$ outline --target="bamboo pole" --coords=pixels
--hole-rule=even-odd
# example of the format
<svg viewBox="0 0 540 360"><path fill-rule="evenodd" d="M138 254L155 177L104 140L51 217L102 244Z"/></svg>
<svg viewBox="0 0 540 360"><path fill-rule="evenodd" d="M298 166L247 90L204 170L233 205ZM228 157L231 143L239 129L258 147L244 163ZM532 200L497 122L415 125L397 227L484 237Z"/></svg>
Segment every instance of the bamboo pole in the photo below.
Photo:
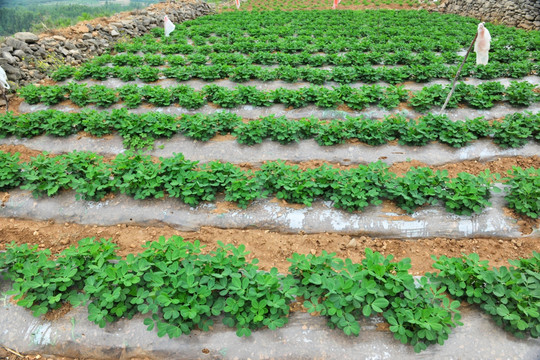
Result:
<svg viewBox="0 0 540 360"><path fill-rule="evenodd" d="M467 51L463 60L452 83L452 87L450 92L447 97L445 102L441 109L440 113L438 114L442 114L446 107L455 89L456 83L457 78L458 78L464 64L477 38L478 34L478 32L477 32Z"/></svg>

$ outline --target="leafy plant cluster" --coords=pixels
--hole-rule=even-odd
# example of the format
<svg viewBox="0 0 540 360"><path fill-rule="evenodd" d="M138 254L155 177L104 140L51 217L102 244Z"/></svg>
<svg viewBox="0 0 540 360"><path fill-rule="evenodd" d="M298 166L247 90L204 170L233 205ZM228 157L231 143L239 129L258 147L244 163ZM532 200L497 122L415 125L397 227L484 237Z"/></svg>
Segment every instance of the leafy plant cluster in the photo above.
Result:
<svg viewBox="0 0 540 360"><path fill-rule="evenodd" d="M138 78L145 82L154 82L163 77L184 81L195 79L210 81L227 78L232 81L240 83L254 79L264 81L281 80L289 82L303 81L319 85L332 81L342 84L357 82L374 83L380 81L396 84L409 80L420 82L443 78L452 80L457 72L457 66L446 66L443 62L430 62L424 65L420 59L415 64L413 54L401 56L397 59L407 59L412 65L393 67L371 67L368 63L377 61L377 65L382 61L386 65L392 65L399 60L381 58L380 54L374 54L376 60L371 60L363 53L349 53L345 55L328 54L329 60L320 55L306 55L307 59L303 60L308 66L297 66L302 61L296 59L280 60L284 64L276 68L249 64L257 58L267 59L266 55L253 55L253 59L240 56L243 60L234 58L229 54L215 55L211 64L206 65L206 56L201 59L187 59L191 65L176 65L160 68L144 65L139 67L123 66L110 67L93 63L86 63L80 68L62 66L51 74L51 78L59 82L73 77L76 81L90 78L97 80L104 80L111 76L126 81L132 81ZM461 77L477 77L483 79L493 79L501 77L521 78L533 72L533 65L528 61L519 63L480 65L467 64L460 73ZM329 61L333 69L321 69L316 67L324 64ZM285 54L280 58L291 57L300 58L300 55ZM171 59L169 54L169 60L176 63L187 60ZM229 61L239 63L235 66L230 66ZM258 60L267 64L272 60ZM275 56L277 54L261 53ZM199 60L202 64L194 63Z"/></svg>
<svg viewBox="0 0 540 360"><path fill-rule="evenodd" d="M453 328L460 324L459 301L450 302L444 294L446 287L437 287L429 283L425 277L420 278L417 288L413 277L407 271L411 267L409 258L393 263L393 255L386 257L366 247L365 252L366 257L361 264L354 263L348 259L344 261L335 257L335 253L329 254L324 251L320 256L293 254L289 271L298 281L298 295L303 297L305 307L309 313L325 316L328 320L329 327L342 329L345 334L358 336L360 329L358 321L361 317L368 317L374 314L381 314L390 325L389 329L397 340L413 346L416 353L426 349L428 345L438 343L442 346Z"/></svg>
<svg viewBox="0 0 540 360"><path fill-rule="evenodd" d="M540 169L528 168L530 169L523 169L516 167L514 167L506 184L510 189L505 198L510 208L514 209L519 213L532 218L540 218Z"/></svg>
<svg viewBox="0 0 540 360"><path fill-rule="evenodd" d="M250 78L265 80L297 78L317 84L330 80L346 83L352 81L374 82L381 80L396 84L408 79L421 82L436 78L453 78L462 57L456 51L467 47L469 40L466 33L476 31L476 24L464 18L447 15L400 11L332 12L320 13L291 11L281 14L273 13L249 14L241 18L232 14L222 14L209 17L206 21L193 20L179 25L171 38L163 38L163 29L154 29L153 34L138 38L132 42L118 44L115 50L122 53L115 56L107 54L95 61L103 63L112 62L114 66L122 65L125 58L141 51L145 57L155 57L157 52L164 54L169 66L190 64L192 69L169 69L167 76L182 79L197 77L211 81L208 71L214 76L228 73L230 80L245 81ZM539 70L537 45L540 36L537 31L528 32L487 24L495 38L491 45L490 62L487 66L475 66L472 56L461 71L462 76L489 79L500 77L522 78ZM281 65L280 71L254 67L250 64L271 65ZM407 65L401 68L370 68L378 64L391 65ZM336 70L328 71L316 68L324 65L339 66ZM233 71L224 71L223 66L236 65ZM151 58L146 64L164 64ZM342 25L344 20L352 27L345 29ZM200 69L207 63L211 64L209 69ZM161 37L161 42L157 43L153 37ZM140 60L135 61L137 66L143 65ZM310 68L296 69L304 65ZM406 29L400 24L407 23ZM116 56L122 57L116 62ZM383 26L385 31L378 31Z"/></svg>
<svg viewBox="0 0 540 360"><path fill-rule="evenodd" d="M88 305L88 319L102 327L123 317L130 319L137 313L149 316L143 320L149 331L157 327L157 335L173 338L189 333L194 329L208 331L217 316L222 316L222 322L229 327L235 327L238 336L250 336L253 329L267 327L273 330L288 323L289 306L297 296L303 297L308 311L329 317L329 326L341 328L347 335L360 335L359 317L380 313L391 325L390 329L401 342L413 345L416 352L424 350L428 345L436 343L443 344L454 326L461 325L457 301L452 303L442 294L444 287L439 289L422 279L416 287L413 277L406 272L410 267L410 259L392 263L392 256L385 257L366 248L366 259L360 264L344 261L324 252L321 256L292 254L289 276L280 275L275 267L268 272L258 271L256 259L248 263L244 245L236 247L218 242L218 249L204 255L199 242L190 243L177 236L146 243L144 252L136 255L130 254L124 259L116 255L117 246L109 240L88 238L80 240L77 247L71 246L53 259L49 250L37 250L37 246L9 244L5 253L0 253L0 267L7 269L3 276L13 282L13 289L8 292L20 305L33 311L34 316L39 316L68 302L75 306Z"/></svg>
<svg viewBox="0 0 540 360"><path fill-rule="evenodd" d="M239 143L249 145L257 144L267 139L284 144L314 138L320 145L329 146L339 144L354 139L373 146L381 145L396 139L403 145L419 146L427 144L432 141L438 141L457 148L465 146L471 141L486 137L492 137L499 146L516 148L525 145L531 138L540 141L540 114L524 113L516 113L508 115L501 120L490 123L480 118L469 119L462 122L451 121L446 115L437 115L429 114L413 120L400 115L386 117L378 121L363 116L357 117L348 117L344 120L322 120L311 117L297 120L288 119L283 116L270 115L244 123L239 116L229 112L216 112L210 115L196 114L184 114L179 117L155 112L139 115L130 113L125 109L115 109L110 112L85 109L78 113L67 113L51 109L16 116L12 113L0 114L0 137L13 136L20 138L30 138L44 134L56 136L67 136L83 131L98 138L116 131L124 140L124 145L129 148L142 148L153 145L155 138L170 138L177 133L199 141L207 141L217 135L233 134Z"/></svg>
<svg viewBox="0 0 540 360"><path fill-rule="evenodd" d="M438 259L432 256L436 261L432 266L440 272L431 274L426 274L432 284L446 287L448 292L453 298L466 301L471 304L476 304L493 318L496 323L519 338L532 337L537 339L540 335L540 292L540 279L538 275L540 271L540 253L534 252L532 258L509 261L512 266L489 269L487 261L480 261L477 254L464 255L460 258L449 258L443 255Z"/></svg>
<svg viewBox="0 0 540 360"><path fill-rule="evenodd" d="M14 116L12 112L0 115L0 138L8 136L15 136L19 138L30 138L44 134L63 137L82 131L94 136L101 137L116 132L124 139L124 146L131 148L142 148L153 145L155 138L169 138L178 133L199 140L206 141L218 134L226 134L230 132L241 122L241 118L234 114L227 112L216 112L210 115L197 114L191 115L185 114L179 117L155 112L139 115L130 113L125 109L114 109L110 112L85 109L77 113L68 113L52 109Z"/></svg>
<svg viewBox="0 0 540 360"><path fill-rule="evenodd" d="M44 152L26 162L20 162L17 154L11 155L0 152L1 177L2 191L18 186L31 191L34 196L53 196L63 189L73 189L77 197L89 200L99 200L109 193L124 193L137 199L171 197L177 198L192 207L206 201L214 201L218 193L225 193L225 200L237 203L239 207L246 208L251 201L273 194L279 199L308 206L318 199L331 201L335 207L350 211L362 210L370 204L376 205L381 204L383 199L394 201L399 207L412 214L421 205L443 203L449 212L464 215L479 213L489 204L490 191L501 191L493 183L499 180L499 174L490 174L488 170L476 176L466 173L461 173L450 179L446 171L434 171L426 167L412 168L401 177L389 172L387 165L377 162L342 170L326 165L302 171L297 165L289 165L281 161L267 162L257 171L244 171L230 163L212 162L203 164L185 159L181 154L155 161L148 155L128 151L105 163L102 157L90 152L75 152L53 157ZM537 206L538 199L530 189L539 180L534 175L518 178L520 186L507 189L509 199L519 198L522 204L515 209L519 212ZM524 211L527 216L538 216L538 212ZM523 189L533 195L526 198L522 197Z"/></svg>
<svg viewBox="0 0 540 360"><path fill-rule="evenodd" d="M145 243L143 253L127 255L123 260L116 254L117 246L111 240L86 238L53 257L48 249L39 251L36 246L9 244L0 257L2 276L14 284L9 293L22 306L30 309L37 317L68 302L74 306L87 305L88 319L102 327L123 317L130 319L137 313L145 315L144 323L149 331L156 328L158 336L178 337L195 329L208 331L219 315L225 325L236 328L237 336L250 336L253 330L264 327L274 330L288 323L289 306L296 299L302 299L308 312L327 317L329 327L342 329L345 334L358 336L361 329L357 320L377 313L383 316L395 338L419 352L436 343L443 345L454 327L462 325L458 301L449 301L445 291L455 298L476 304L493 316L497 324L519 337L538 337L540 329L538 312L539 296L537 292L540 255L534 251L532 257L510 262L514 267L487 269L487 261L479 261L478 255L472 254L450 259L442 255L433 265L440 273L428 273L416 281L408 272L411 266L408 258L394 263L392 254L386 257L366 247L365 258L360 264L338 258L323 251L319 256L294 253L290 259L289 275L280 275L274 267L268 272L258 271L256 258L249 263L244 245L236 247L219 242L216 250L204 254L199 241L189 242L178 236Z"/></svg>
<svg viewBox="0 0 540 360"><path fill-rule="evenodd" d="M454 52L467 47L470 41L467 34L476 32L476 24L474 20L448 14L440 14L423 11L397 11L385 10L371 11L298 11L276 12L224 13L178 24L175 31L170 38L164 38L162 29L153 29L152 33L128 43L118 44L115 50L119 52L132 52L154 53L160 51L165 54L181 53L186 54L232 53L236 52L250 54L258 52L275 53L296 53L300 52L333 54L352 51L365 52L379 52L381 57L388 53L403 51L410 51L418 53ZM539 35L536 31L529 32L497 25L487 24L494 37L491 45L492 60L505 62L525 61L534 56ZM154 37L161 37L161 42L157 46ZM348 26L342 27L345 22Z"/></svg>
<svg viewBox="0 0 540 360"><path fill-rule="evenodd" d="M109 240L84 239L60 253L55 259L51 258L49 249L37 251L37 246L10 244L5 253L0 254L0 268L8 268L2 276L13 281L13 288L8 294L13 295L18 304L33 311L34 316L39 316L59 307L68 300L73 306L88 305L88 319L102 327L123 317L130 319L137 313L149 316L143 320L149 331L156 327L158 336L178 337L195 329L206 331L212 326L214 317L223 316L222 322L228 326L237 328L237 336L249 336L252 330L265 326L273 330L288 323L289 304L296 296L293 279L278 274L274 267L269 273L257 271L256 260L247 262L245 247L219 244L218 248L208 254L202 254L199 242L186 242L180 237L174 236L168 240L162 237L158 241L145 243L146 250L137 255L129 254L124 260L116 255L117 246Z"/></svg>
<svg viewBox="0 0 540 360"><path fill-rule="evenodd" d="M335 108L344 104L355 110L359 111L376 104L385 108L395 108L410 97L408 91L399 86L364 85L356 89L346 85L330 88L311 86L294 90L281 87L270 91L259 90L252 86L241 85L231 89L213 84L207 85L199 92L186 85L169 88L147 85L141 87L131 84L125 85L116 90L100 85L88 86L84 84L71 83L67 85L36 86L32 84L21 88L18 93L29 104L43 103L47 105L54 105L68 98L77 105L82 107L92 103L102 107L109 107L120 99L130 108L138 107L144 101L156 106L169 106L175 102L188 109L196 109L202 107L206 102L211 102L223 108L233 108L241 105L268 106L275 104L283 104L288 107L300 108L312 104L322 108ZM540 96L534 92L535 86L527 82L512 82L506 89L499 83L487 83L476 86L463 84L449 107L456 107L460 102L467 101L470 105L483 108L491 108L495 101L506 101L515 106L526 106L533 102L540 101ZM412 94L410 104L419 111L424 111L433 106L441 106L450 88L435 84ZM483 101L488 101L481 105L477 105Z"/></svg>
<svg viewBox="0 0 540 360"><path fill-rule="evenodd" d="M458 83L452 96L447 106L449 108L456 108L460 104L466 104L471 107L481 109L489 109L493 107L495 103L503 100L507 101L513 106L528 106L539 99L540 97L535 91L535 85L527 82L523 82L511 81L510 85L505 88L500 82L488 82L480 84L476 86L463 83ZM450 90L450 86L436 85L425 87L414 94L410 101L411 105L418 111L424 111L433 106L442 106L444 103Z"/></svg>

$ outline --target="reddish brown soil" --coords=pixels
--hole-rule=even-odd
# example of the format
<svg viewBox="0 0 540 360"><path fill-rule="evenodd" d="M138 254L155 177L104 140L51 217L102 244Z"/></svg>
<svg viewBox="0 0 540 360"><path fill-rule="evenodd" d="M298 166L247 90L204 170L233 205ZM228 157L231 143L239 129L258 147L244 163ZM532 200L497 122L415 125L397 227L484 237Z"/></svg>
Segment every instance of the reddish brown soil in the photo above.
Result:
<svg viewBox="0 0 540 360"><path fill-rule="evenodd" d="M287 272L289 264L287 260L294 252L319 254L324 250L337 253L340 258L350 258L356 262L362 261L364 248L368 247L385 255L393 254L397 260L407 257L411 258L412 264L411 274L421 274L432 271L430 255L460 256L461 253L478 253L482 259L489 260L491 265L496 266L508 265L507 260L531 256L532 251L540 252L540 238L535 238L504 240L506 239L468 239L462 240L438 238L431 239L409 240L396 239L386 240L361 236L352 236L328 233L314 234L287 234L277 233L266 230L237 230L206 227L197 232L182 232L168 226L145 226L121 224L114 226L96 226L65 223L59 224L52 221L36 221L0 218L0 249L4 249L6 245L13 241L19 244L25 243L38 245L40 249L50 248L53 253L58 253L83 238L92 237L112 239L120 247L119 252L121 256L142 251L142 246L148 241L155 241L161 236L169 237L173 235L179 235L190 241L198 239L206 246L205 252L216 248L218 240L236 245L244 244L250 253L249 259L256 258L260 260L259 266L266 271L275 266L282 272Z"/></svg>

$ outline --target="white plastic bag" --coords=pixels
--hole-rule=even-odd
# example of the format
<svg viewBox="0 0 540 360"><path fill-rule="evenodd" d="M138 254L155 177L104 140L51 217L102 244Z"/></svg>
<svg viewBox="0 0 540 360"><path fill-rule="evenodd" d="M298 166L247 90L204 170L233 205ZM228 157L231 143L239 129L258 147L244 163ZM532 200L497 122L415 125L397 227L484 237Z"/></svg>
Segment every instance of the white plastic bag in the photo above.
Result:
<svg viewBox="0 0 540 360"><path fill-rule="evenodd" d="M487 65L488 63L489 53L491 38L490 34L487 28L486 29L483 22L478 25L478 35L474 46L474 50L477 56L476 59L476 65Z"/></svg>
<svg viewBox="0 0 540 360"><path fill-rule="evenodd" d="M0 65L0 86L1 86L5 89L10 89L10 87L8 83L7 75L3 68Z"/></svg>
<svg viewBox="0 0 540 360"><path fill-rule="evenodd" d="M164 25L165 37L168 37L171 32L174 31L175 27L175 25L169 20L168 16L165 15L164 20Z"/></svg>

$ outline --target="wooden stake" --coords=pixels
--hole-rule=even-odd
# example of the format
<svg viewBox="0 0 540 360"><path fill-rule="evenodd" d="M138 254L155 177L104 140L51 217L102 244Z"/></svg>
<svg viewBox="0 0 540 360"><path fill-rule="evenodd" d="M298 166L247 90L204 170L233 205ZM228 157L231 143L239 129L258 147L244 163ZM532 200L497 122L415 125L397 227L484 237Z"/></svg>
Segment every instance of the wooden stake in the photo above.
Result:
<svg viewBox="0 0 540 360"><path fill-rule="evenodd" d="M440 111L439 115L442 114L446 107L455 89L456 83L457 78L458 78L464 64L477 38L478 34L479 33L476 33L474 38L469 47L461 64L453 81L451 90L447 97L445 102Z"/></svg>
<svg viewBox="0 0 540 360"><path fill-rule="evenodd" d="M19 357L24 358L24 356L19 353L18 352L6 347L3 347L5 350Z"/></svg>

